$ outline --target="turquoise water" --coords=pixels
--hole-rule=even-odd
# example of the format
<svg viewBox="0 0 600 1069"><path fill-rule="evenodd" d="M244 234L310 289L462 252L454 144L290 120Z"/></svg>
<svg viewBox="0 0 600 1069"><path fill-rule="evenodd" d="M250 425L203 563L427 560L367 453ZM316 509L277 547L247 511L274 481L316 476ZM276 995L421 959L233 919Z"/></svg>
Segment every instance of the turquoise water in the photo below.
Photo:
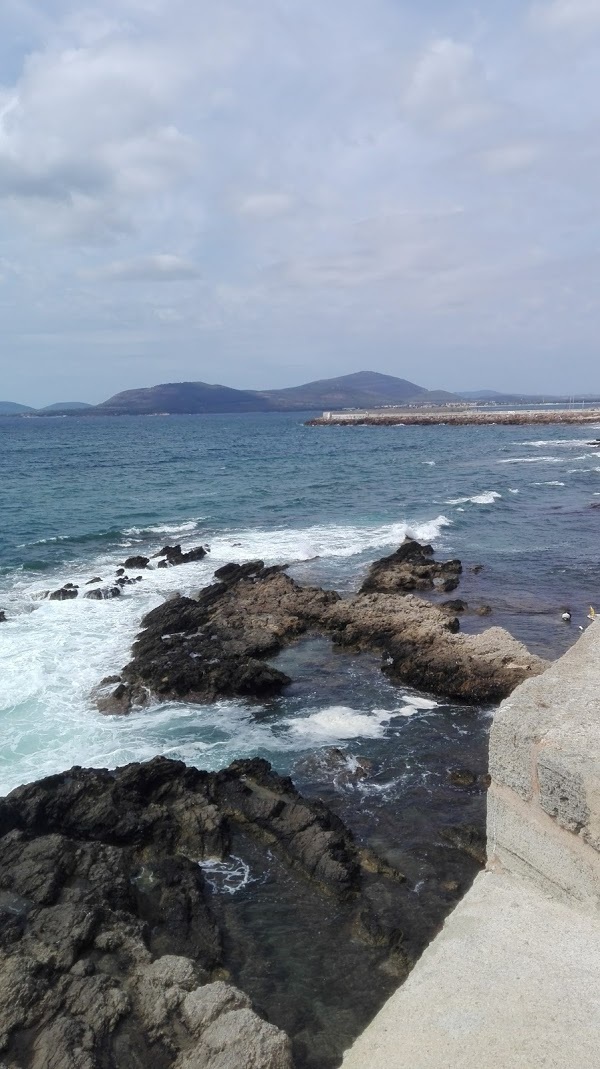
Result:
<svg viewBox="0 0 600 1069"><path fill-rule="evenodd" d="M9 619L0 629L0 708L3 721L0 790L74 764L114 764L164 751L214 767L235 756L261 752L286 772L305 748L348 740L336 714L317 723L309 718L324 711L319 692L283 702L277 722L264 722L240 702L211 707L163 707L122 719L98 717L88 697L96 681L124 664L141 615L173 590L190 591L209 581L215 568L229 560L287 561L299 580L350 590L357 584L368 562L397 546L407 531L434 544L439 551L485 567L476 577L467 571L459 593L473 604L491 604L493 617L465 617L466 629L501 622L540 651L555 654L568 645L597 593L600 574L597 549L600 496L600 454L585 443L598 435L598 428L480 427L306 428L300 415L0 419L0 482L3 520L0 547L0 604ZM190 545L208 541L212 552L205 562L165 571L153 571L115 602L74 601L62 603L39 601L39 593L65 582L112 575L116 566L131 552L151 553L170 540ZM388 738L397 731L398 717L380 723L372 709L397 706L398 692L373 693L361 691L355 738ZM355 708L356 689L349 682L336 689L336 704ZM573 625L566 629L559 616L565 605L573 611ZM289 718L307 721L292 730Z"/></svg>

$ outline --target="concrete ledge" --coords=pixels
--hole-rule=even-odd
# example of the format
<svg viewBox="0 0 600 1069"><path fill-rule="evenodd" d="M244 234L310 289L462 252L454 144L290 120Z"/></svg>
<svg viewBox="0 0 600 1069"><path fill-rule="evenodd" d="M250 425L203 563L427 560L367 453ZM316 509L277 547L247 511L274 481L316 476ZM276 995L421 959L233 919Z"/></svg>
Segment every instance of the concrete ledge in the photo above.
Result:
<svg viewBox="0 0 600 1069"><path fill-rule="evenodd" d="M342 1069L591 1069L600 1063L600 920L544 895L534 883L511 874L481 873L401 988L391 998L345 1056Z"/></svg>
<svg viewBox="0 0 600 1069"><path fill-rule="evenodd" d="M600 621L591 625L571 650L542 675L522 683L500 707L494 718L490 741L491 786L488 797L488 870L480 875L400 989L391 998L344 1058L343 1069L589 1069L600 1064Z"/></svg>

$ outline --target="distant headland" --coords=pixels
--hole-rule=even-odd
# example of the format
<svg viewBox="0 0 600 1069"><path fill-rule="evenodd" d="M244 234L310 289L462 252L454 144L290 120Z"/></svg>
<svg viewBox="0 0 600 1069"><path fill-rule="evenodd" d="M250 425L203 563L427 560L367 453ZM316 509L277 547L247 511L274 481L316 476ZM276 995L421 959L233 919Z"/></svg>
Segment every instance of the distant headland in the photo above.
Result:
<svg viewBox="0 0 600 1069"><path fill-rule="evenodd" d="M277 390L240 390L218 384L195 382L164 383L145 388L125 390L96 405L79 402L59 402L40 409L13 402L0 402L0 415L24 418L65 416L82 417L117 415L171 415L229 413L326 411L340 413L351 410L347 417L354 422L356 409L370 418L375 409L380 423L386 409L408 408L409 412L434 409L444 413L462 408L472 411L483 405L487 408L506 404L515 405L565 402L575 399L531 395L505 394L489 390L454 393L442 390L430 390L406 379L371 371L362 371L333 378L314 381L298 386ZM600 394L576 398L578 404L600 402Z"/></svg>

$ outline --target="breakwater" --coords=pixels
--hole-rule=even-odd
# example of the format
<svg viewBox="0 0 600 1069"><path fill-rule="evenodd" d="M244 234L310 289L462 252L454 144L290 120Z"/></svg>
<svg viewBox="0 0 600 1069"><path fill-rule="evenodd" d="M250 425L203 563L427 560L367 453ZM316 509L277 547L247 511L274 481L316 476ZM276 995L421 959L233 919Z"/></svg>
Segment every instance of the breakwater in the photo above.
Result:
<svg viewBox="0 0 600 1069"><path fill-rule="evenodd" d="M437 408L427 410L405 409L391 409L356 412L324 412L322 416L306 421L305 426L393 426L397 425L416 426L441 425L470 426L485 425L512 425L595 424L600 422L600 408L548 410L531 409L527 410L493 411L486 410Z"/></svg>

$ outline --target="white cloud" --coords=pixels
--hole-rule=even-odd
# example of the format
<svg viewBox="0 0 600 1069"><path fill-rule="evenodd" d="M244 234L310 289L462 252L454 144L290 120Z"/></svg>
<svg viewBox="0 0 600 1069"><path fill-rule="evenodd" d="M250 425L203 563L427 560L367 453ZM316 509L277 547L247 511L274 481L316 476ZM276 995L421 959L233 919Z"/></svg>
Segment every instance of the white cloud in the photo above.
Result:
<svg viewBox="0 0 600 1069"><path fill-rule="evenodd" d="M264 219L276 217L287 213L293 205L294 199L288 194L276 192L264 192L262 193L247 194L239 198L237 205L238 212L242 215Z"/></svg>
<svg viewBox="0 0 600 1069"><path fill-rule="evenodd" d="M490 104L487 94L484 72L472 48L468 45L448 38L434 41L418 58L403 100L404 112L412 121L424 123L446 131L458 131L481 121L490 114Z"/></svg>
<svg viewBox="0 0 600 1069"><path fill-rule="evenodd" d="M545 5L537 4L532 10L532 16L535 23L552 30L561 31L586 31L600 28L600 0L554 0L549 4Z"/></svg>
<svg viewBox="0 0 600 1069"><path fill-rule="evenodd" d="M178 256L170 254L154 254L126 260L114 261L95 269L82 272L83 276L91 279L113 281L130 281L141 282L145 281L172 282L199 278L200 274L196 266L190 261Z"/></svg>
<svg viewBox="0 0 600 1069"><path fill-rule="evenodd" d="M484 167L491 172L498 173L526 170L532 166L538 159L541 153L540 146L532 142L516 142L494 147L483 152L481 157Z"/></svg>

